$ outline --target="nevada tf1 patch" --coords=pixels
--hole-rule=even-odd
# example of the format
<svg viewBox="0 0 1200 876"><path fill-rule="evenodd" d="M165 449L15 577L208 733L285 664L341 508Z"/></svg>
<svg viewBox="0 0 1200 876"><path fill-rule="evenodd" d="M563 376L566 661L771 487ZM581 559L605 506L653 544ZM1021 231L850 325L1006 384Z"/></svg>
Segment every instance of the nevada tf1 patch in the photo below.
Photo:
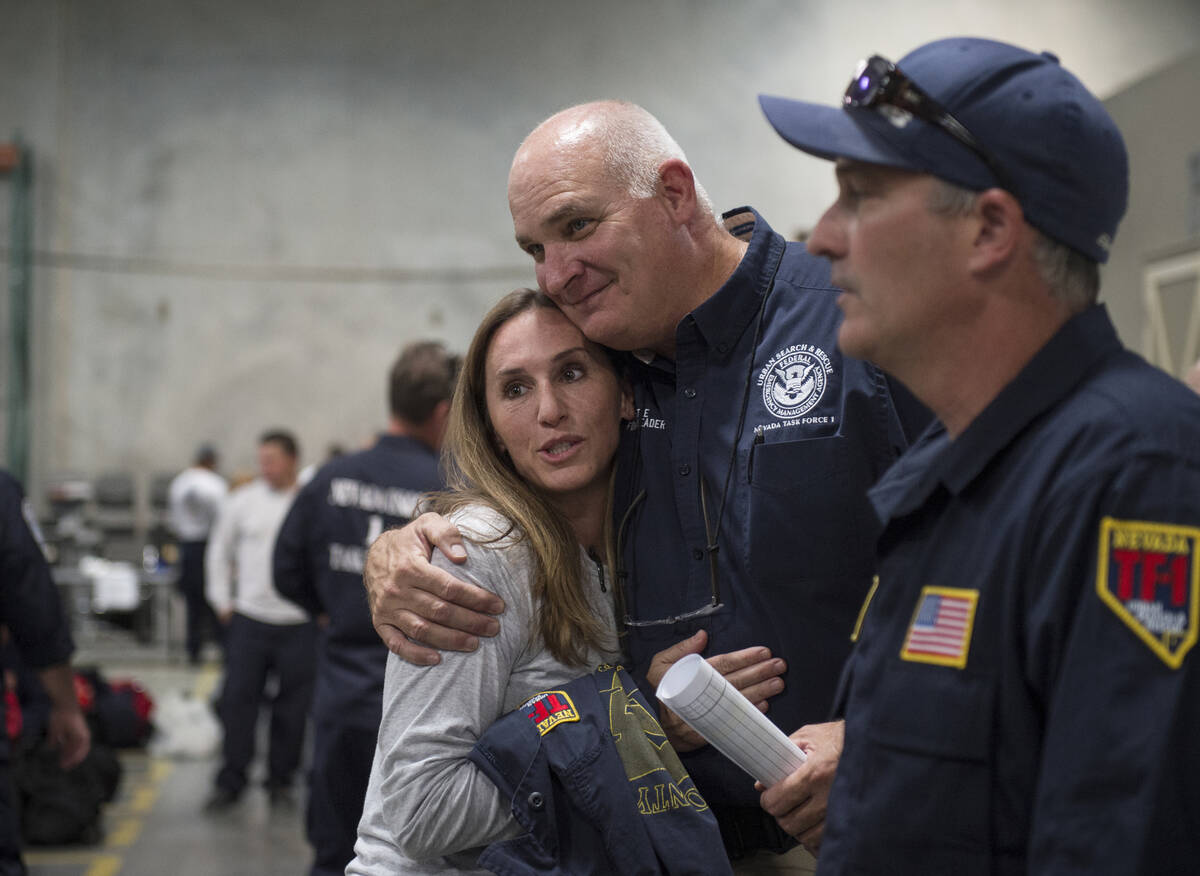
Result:
<svg viewBox="0 0 1200 876"><path fill-rule="evenodd" d="M535 725L540 735L543 736L560 723L580 721L580 717L571 699L563 690L541 692L526 701L520 708Z"/></svg>
<svg viewBox="0 0 1200 876"><path fill-rule="evenodd" d="M971 639L974 618L979 596L978 590L931 586L925 586L922 591L901 651L901 658L907 661L927 663L961 669L965 667Z"/></svg>
<svg viewBox="0 0 1200 876"><path fill-rule="evenodd" d="M1096 587L1101 600L1160 658L1171 668L1179 668L1187 653L1197 641L1200 606L1200 528L1153 522L1117 520L1106 516L1100 522L1098 563Z"/></svg>

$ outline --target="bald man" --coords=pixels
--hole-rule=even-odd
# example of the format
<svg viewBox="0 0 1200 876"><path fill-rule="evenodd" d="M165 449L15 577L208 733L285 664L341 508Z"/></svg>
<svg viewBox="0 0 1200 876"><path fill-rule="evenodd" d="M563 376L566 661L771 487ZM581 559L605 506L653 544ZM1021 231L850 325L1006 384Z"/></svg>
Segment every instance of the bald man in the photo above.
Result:
<svg viewBox="0 0 1200 876"><path fill-rule="evenodd" d="M617 605L633 672L650 692L671 663L690 652L702 653L786 731L806 725L795 737L810 752L801 842L819 845L826 796L840 748L840 724L825 724L860 607L872 581L872 545L878 526L865 492L907 443L887 379L873 365L841 355L835 344L840 317L827 265L773 231L757 212L742 206L718 218L678 144L651 114L632 104L606 101L573 107L546 120L527 137L512 162L508 193L517 244L533 259L538 284L592 340L627 352L638 412L634 428L623 435L614 503ZM462 650L496 622L468 610L500 610L495 599L425 565L425 544L454 547L445 527L425 519L376 543L368 559L366 576L377 628L394 652L417 662L435 662L436 655L416 643ZM771 853L789 849L793 841L760 809L753 781L665 711L660 721L716 814L737 873L752 873L779 863ZM792 871L811 872L812 860L800 852Z"/></svg>

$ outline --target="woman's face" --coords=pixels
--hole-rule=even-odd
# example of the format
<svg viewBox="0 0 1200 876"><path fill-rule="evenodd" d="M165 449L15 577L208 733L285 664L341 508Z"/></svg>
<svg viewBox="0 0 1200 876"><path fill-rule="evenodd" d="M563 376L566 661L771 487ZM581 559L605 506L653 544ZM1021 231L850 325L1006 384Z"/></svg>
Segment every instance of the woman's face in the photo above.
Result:
<svg viewBox="0 0 1200 876"><path fill-rule="evenodd" d="M603 351L585 337L558 309L534 307L513 317L496 331L488 348L485 364L486 402L497 446L510 457L518 474L561 508L566 501L604 501L609 471L618 443L621 418L633 418L633 403Z"/></svg>

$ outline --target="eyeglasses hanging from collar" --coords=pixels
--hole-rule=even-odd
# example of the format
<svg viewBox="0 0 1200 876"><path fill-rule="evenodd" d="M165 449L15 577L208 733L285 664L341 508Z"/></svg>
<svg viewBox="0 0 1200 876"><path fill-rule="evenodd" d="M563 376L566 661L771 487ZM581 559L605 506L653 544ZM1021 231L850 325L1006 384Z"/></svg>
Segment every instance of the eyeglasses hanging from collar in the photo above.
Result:
<svg viewBox="0 0 1200 876"><path fill-rule="evenodd" d="M710 591L709 602L695 609L651 620L634 619L628 611L627 587L628 571L625 560L628 534L633 518L647 497L644 488L635 494L618 524L616 538L616 594L619 616L625 628L641 628L672 625L713 615L725 607L720 597L718 556L721 530L731 481L736 465L738 449L743 434L755 368L755 361L762 336L764 316L768 300L775 287L775 280L782 258L782 248L776 258L769 281L759 303L755 323L755 331L743 388L738 421L726 469L715 525L710 524L707 495L707 484L702 475L699 479L701 512L704 520L706 545L704 549L708 559ZM639 478L641 461L641 437L639 431L631 476Z"/></svg>

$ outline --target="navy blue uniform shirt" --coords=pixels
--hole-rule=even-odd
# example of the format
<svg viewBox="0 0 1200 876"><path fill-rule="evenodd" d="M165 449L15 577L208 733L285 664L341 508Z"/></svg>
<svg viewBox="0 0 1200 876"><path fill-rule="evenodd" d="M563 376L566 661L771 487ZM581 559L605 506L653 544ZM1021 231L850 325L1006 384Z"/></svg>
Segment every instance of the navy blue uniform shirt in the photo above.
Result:
<svg viewBox="0 0 1200 876"><path fill-rule="evenodd" d="M6 471L0 470L0 623L7 625L23 661L32 668L40 669L66 662L72 654L74 647L57 589L53 583L49 567L27 519L24 494L19 482Z"/></svg>
<svg viewBox="0 0 1200 876"><path fill-rule="evenodd" d="M0 623L6 625L24 667L42 669L67 662L75 650L57 588L53 582L49 567L27 516L29 512L20 483L6 471L0 470ZM7 736L0 732L0 761L7 759L8 747ZM0 728L4 721L4 704L0 697Z"/></svg>
<svg viewBox="0 0 1200 876"><path fill-rule="evenodd" d="M712 876L731 873L715 817L683 767L634 681L619 667L601 666L594 672L565 684L562 689L542 692L492 724L477 742L470 759L495 783L526 834L488 846L478 864L495 873L617 876L621 874L702 874Z"/></svg>
<svg viewBox="0 0 1200 876"><path fill-rule="evenodd" d="M788 734L805 724L827 720L855 618L873 575L873 543L879 526L866 492L906 444L885 375L867 363L842 356L835 345L841 317L826 261L809 255L800 243L787 243L754 212L744 207L726 215L726 225L738 236L752 235L740 265L720 290L678 324L675 362L659 359L633 365L637 417L621 443L615 512L627 614L635 621L656 620L693 612L711 603L710 543L716 539L716 578L721 608L707 616L666 625L630 627L628 642L634 674L643 679L653 654L704 627L709 633L708 655L764 644L789 663L784 693L772 699L768 715ZM686 766L711 804L758 806L753 780L712 748L683 756Z"/></svg>
<svg viewBox="0 0 1200 876"><path fill-rule="evenodd" d="M331 460L301 489L281 527L274 551L274 582L278 591L313 615L327 614L330 623L320 631L317 678L312 709L315 717L368 726L379 725L387 651L373 628L362 578L363 564L367 548L382 531L408 523L422 494L442 487L436 452L413 438L385 434L369 449Z"/></svg>
<svg viewBox="0 0 1200 876"><path fill-rule="evenodd" d="M879 585L865 608L858 642L848 663L838 700L846 718L845 746L834 786L820 861L822 874L1158 874L1195 872L1200 858L1200 667L1194 652L1200 608L1200 397L1122 347L1103 308L1097 306L1072 319L955 441L939 426L932 426L871 493L885 526L879 541Z"/></svg>

